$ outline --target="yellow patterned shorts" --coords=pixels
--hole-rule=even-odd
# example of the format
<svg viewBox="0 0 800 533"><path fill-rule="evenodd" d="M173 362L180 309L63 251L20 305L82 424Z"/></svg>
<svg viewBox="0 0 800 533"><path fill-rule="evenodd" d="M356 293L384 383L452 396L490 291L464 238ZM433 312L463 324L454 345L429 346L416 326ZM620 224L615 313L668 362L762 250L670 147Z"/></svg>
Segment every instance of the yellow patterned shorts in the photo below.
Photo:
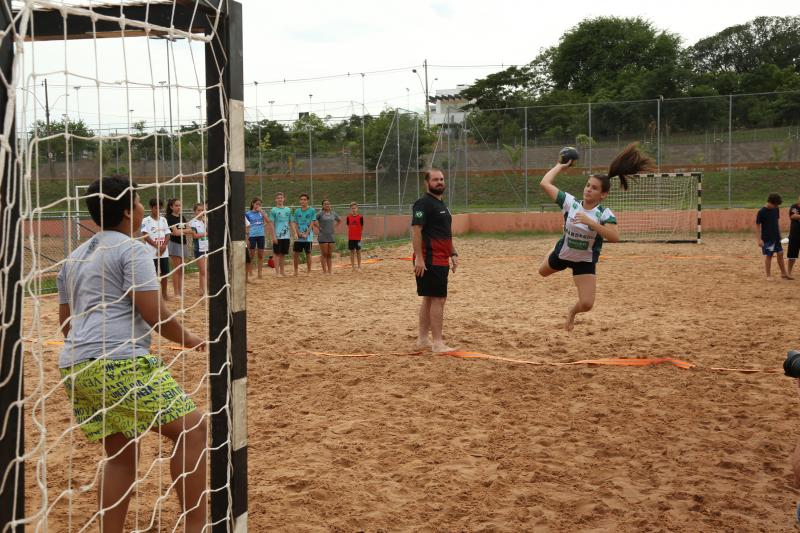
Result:
<svg viewBox="0 0 800 533"><path fill-rule="evenodd" d="M71 367L59 369L77 422L89 441L96 441L120 432L128 438L132 438L151 429L178 419L195 410L196 406L174 379L159 357L149 355L115 361L100 359L80 362Z"/></svg>

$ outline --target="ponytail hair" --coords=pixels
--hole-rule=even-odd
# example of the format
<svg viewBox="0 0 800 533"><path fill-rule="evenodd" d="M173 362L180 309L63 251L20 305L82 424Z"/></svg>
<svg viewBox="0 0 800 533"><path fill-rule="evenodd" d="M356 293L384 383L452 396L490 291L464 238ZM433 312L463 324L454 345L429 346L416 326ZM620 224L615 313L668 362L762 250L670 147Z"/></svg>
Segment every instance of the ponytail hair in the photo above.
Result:
<svg viewBox="0 0 800 533"><path fill-rule="evenodd" d="M610 189L610 178L617 176L620 180L620 186L622 190L628 190L628 180L630 176L645 171L651 172L656 170L655 161L651 158L641 152L637 142L633 142L624 148L614 159L611 163L607 175L595 175L594 177L601 181L601 192L608 192Z"/></svg>

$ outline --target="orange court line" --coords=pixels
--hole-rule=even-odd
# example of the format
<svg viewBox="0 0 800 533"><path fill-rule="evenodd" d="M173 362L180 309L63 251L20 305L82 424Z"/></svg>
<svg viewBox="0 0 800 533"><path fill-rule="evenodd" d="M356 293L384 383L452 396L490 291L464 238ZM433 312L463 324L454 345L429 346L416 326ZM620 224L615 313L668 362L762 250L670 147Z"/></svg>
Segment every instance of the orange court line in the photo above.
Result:
<svg viewBox="0 0 800 533"><path fill-rule="evenodd" d="M382 258L370 258L363 260L361 263L362 265L367 264L372 264L377 263L383 260ZM351 264L347 263L338 263L333 265L334 268L351 268Z"/></svg>
<svg viewBox="0 0 800 533"><path fill-rule="evenodd" d="M534 361L493 355L469 351L453 351L440 353L431 353L434 355L468 359L494 360L518 364L523 364L539 366L564 366L585 365L630 366L638 367L668 364L680 369L705 369L715 371L752 373L782 373L782 369L770 368L737 368L715 367L703 367L687 361L668 357L654 358L609 358L587 359L565 362L552 362ZM413 356L422 355L428 352L416 351L414 352L402 352L351 354L338 354L326 352L307 352L313 355L339 358L357 357L361 358L384 355L407 356Z"/></svg>

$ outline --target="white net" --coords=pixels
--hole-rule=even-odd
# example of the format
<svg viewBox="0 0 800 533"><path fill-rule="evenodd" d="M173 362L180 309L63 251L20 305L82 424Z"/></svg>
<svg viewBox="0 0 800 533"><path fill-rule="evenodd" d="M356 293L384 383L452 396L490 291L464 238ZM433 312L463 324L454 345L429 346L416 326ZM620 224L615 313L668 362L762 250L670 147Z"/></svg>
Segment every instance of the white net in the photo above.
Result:
<svg viewBox="0 0 800 533"><path fill-rule="evenodd" d="M603 204L614 212L617 218L622 239L630 241L676 242L680 241L695 242L699 240L699 187L702 177L697 173L656 174L638 175L629 181L629 188L625 192L619 187L619 178L613 178L610 193Z"/></svg>
<svg viewBox="0 0 800 533"><path fill-rule="evenodd" d="M208 78L207 57L223 12L223 2L135 1L131 2L49 1L13 2L14 46L13 79L2 79L9 94L3 140L11 138L11 117L16 117L17 173L0 173L14 181L13 192L20 209L19 223L2 225L4 249L22 241L22 364L25 384L16 407L21 407L25 447L14 463L26 465L24 515L5 528L23 524L35 531L84 531L123 524L125 530L194 530L209 522L207 465L210 453L210 374L205 353L190 348L202 340L212 347L221 337L209 338L209 293L206 272L210 254L227 254L226 247L208 250L208 233L229 232L227 227L213 227L202 205L209 175L227 167L207 168L208 132L219 125L228 131L227 121L205 124L207 93L220 89L225 58L213 57L217 76ZM87 213L88 202L103 203L100 225ZM10 407L3 414L3 432L18 432L9 423ZM149 200L156 197L164 203L151 214ZM95 190L91 183L114 174L117 181L103 179ZM3 334L0 343L15 342ZM225 210L225 200L212 209ZM220 292L231 288L226 278ZM3 475L16 475L10 466ZM4 162L10 149L3 145Z"/></svg>

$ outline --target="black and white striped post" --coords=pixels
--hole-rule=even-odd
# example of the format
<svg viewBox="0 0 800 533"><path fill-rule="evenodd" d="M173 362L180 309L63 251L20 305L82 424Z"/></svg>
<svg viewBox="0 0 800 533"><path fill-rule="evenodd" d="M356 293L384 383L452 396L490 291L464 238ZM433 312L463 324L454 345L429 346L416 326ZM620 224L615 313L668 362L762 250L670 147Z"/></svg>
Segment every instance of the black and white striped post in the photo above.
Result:
<svg viewBox="0 0 800 533"><path fill-rule="evenodd" d="M701 222L702 206L702 173L691 173L692 176L696 177L697 181L697 244L702 244L702 226Z"/></svg>
<svg viewBox="0 0 800 533"><path fill-rule="evenodd" d="M206 103L208 131L208 166L211 170L207 178L209 243L209 365L211 396L210 508L213 532L247 532L247 439L246 400L247 378L245 293L244 188L245 179L242 8L241 3L223 0L221 16L216 27L207 27L206 32L214 32L215 38L205 46L206 84L210 86L220 81L218 85L207 90Z"/></svg>
<svg viewBox="0 0 800 533"><path fill-rule="evenodd" d="M23 249L20 220L21 178L17 155L15 109L11 93L14 89L13 73L15 56L15 29L12 22L11 0L0 0L0 31L4 32L0 41L0 324L0 441L0 528L4 531L24 531L24 526L20 522L24 516L24 453L23 408L19 401L23 394L21 327L22 302L21 267ZM10 124L5 124L9 113L11 117Z"/></svg>

